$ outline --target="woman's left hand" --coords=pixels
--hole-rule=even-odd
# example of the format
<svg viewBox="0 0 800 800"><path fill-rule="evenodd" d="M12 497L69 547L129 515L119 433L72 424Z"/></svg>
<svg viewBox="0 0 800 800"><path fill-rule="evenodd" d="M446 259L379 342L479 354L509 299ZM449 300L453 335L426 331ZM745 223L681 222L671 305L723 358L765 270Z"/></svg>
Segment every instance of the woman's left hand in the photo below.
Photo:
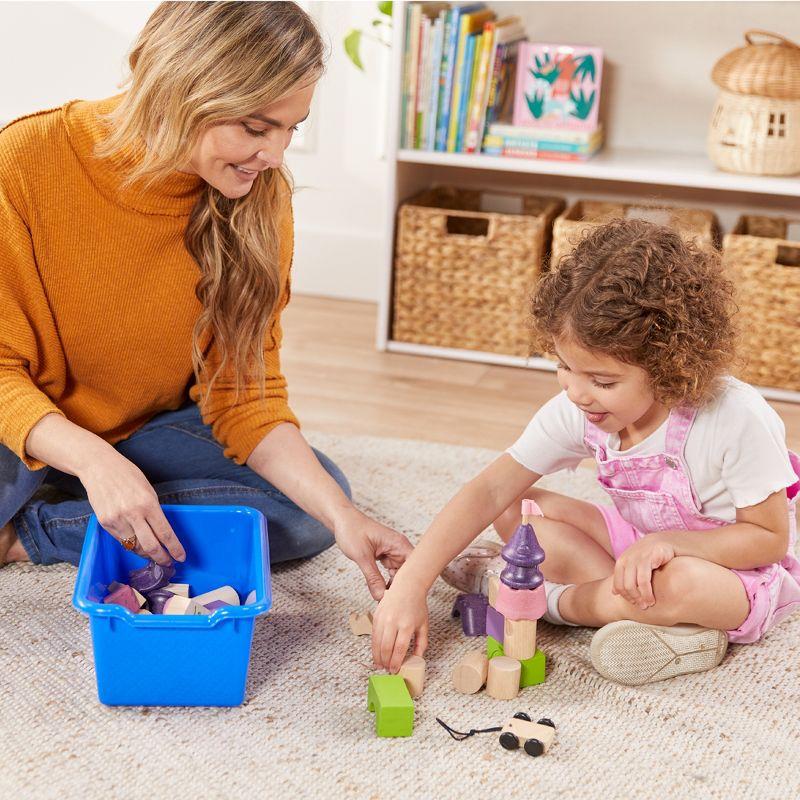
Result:
<svg viewBox="0 0 800 800"><path fill-rule="evenodd" d="M413 548L408 539L403 535L379 523L353 507L338 518L333 530L337 544L343 553L358 565L364 575L370 593L377 602L381 599L386 589L386 582L375 562L380 562L392 578L397 569L403 564Z"/></svg>
<svg viewBox="0 0 800 800"><path fill-rule="evenodd" d="M652 533L639 540L625 550L617 560L614 571L612 592L622 597L643 610L655 604L656 601L652 586L652 572L672 560L676 554L672 544L659 537L658 533Z"/></svg>

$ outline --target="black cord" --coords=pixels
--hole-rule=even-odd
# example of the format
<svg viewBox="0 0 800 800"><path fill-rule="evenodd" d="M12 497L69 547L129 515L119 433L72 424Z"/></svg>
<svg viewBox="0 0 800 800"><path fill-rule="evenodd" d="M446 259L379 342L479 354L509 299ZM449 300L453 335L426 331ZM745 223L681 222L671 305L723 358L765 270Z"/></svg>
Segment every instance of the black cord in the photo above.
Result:
<svg viewBox="0 0 800 800"><path fill-rule="evenodd" d="M455 741L461 741L474 735L480 733L486 733L497 732L502 730L501 726L482 729L472 729L467 733L456 731L439 718L437 716L436 720L448 733Z"/></svg>

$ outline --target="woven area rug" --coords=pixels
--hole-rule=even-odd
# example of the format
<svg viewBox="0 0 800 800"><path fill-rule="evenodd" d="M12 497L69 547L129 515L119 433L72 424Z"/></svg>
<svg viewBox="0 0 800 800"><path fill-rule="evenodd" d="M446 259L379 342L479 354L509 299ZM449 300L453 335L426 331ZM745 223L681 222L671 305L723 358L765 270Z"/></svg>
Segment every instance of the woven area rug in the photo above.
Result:
<svg viewBox="0 0 800 800"><path fill-rule="evenodd" d="M426 690L417 703L413 737L389 740L375 737L373 718L365 709L370 650L367 637L354 638L347 627L348 612L372 607L359 571L333 548L313 560L276 569L273 578L274 610L256 624L246 704L233 709L104 707L97 701L88 624L70 605L75 571L71 566L15 566L0 570L0 755L0 797L5 798L251 798L479 798L504 797L631 798L791 798L800 796L800 732L799 715L800 613L786 621L758 645L732 647L719 669L641 688L628 688L607 682L594 672L587 657L591 630L540 625L540 645L548 657L548 680L511 701L456 694L449 678L453 666L477 641L465 638L449 613L456 592L439 581L431 597L431 629ZM494 457L489 451L409 441L315 435L309 438L344 468L362 509L413 537L419 534L456 488ZM434 720L438 716L460 731L500 724L520 709L555 720L557 738L548 755L538 758L500 749L495 733L454 742ZM591 471L550 476L548 487L585 498L601 499Z"/></svg>

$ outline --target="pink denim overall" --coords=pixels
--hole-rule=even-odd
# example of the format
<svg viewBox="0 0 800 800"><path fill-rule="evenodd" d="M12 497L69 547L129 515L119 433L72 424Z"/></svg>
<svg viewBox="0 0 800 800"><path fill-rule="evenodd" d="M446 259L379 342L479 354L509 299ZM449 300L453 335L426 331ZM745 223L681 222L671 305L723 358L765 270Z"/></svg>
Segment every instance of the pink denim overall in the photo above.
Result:
<svg viewBox="0 0 800 800"><path fill-rule="evenodd" d="M614 507L598 506L606 522L615 561L625 549L648 533L666 530L707 530L727 525L726 521L702 515L684 457L685 444L696 414L696 409L680 408L671 410L667 424L665 452L644 456L621 456L609 458L606 450L608 434L586 421L584 442L595 454L600 484L613 500ZM797 530L795 509L800 489L800 459L791 451L789 457L799 480L787 490L790 531L790 545L786 556L778 563L749 570L732 570L743 582L750 604L750 614L739 628L728 632L730 642L748 643L759 640L767 630L800 607L800 563L794 553Z"/></svg>

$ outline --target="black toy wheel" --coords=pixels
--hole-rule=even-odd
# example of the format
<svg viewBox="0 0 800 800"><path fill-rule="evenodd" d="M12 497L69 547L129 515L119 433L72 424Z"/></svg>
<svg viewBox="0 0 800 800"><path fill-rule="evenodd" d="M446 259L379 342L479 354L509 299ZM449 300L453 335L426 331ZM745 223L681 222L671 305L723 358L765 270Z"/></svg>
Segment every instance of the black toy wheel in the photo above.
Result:
<svg viewBox="0 0 800 800"><path fill-rule="evenodd" d="M513 717L514 719L518 719L530 722L531 718L527 713L523 712L516 712Z"/></svg>
<svg viewBox="0 0 800 800"><path fill-rule="evenodd" d="M544 751L544 747L542 742L537 739L527 739L524 745L524 749L527 754L533 757L539 757Z"/></svg>
<svg viewBox="0 0 800 800"><path fill-rule="evenodd" d="M552 720L548 718L542 718L538 720L538 724L545 725L555 729L556 727Z"/></svg>
<svg viewBox="0 0 800 800"><path fill-rule="evenodd" d="M516 735L508 731L500 734L499 741L502 747L508 750L515 750L519 748L519 740Z"/></svg>

